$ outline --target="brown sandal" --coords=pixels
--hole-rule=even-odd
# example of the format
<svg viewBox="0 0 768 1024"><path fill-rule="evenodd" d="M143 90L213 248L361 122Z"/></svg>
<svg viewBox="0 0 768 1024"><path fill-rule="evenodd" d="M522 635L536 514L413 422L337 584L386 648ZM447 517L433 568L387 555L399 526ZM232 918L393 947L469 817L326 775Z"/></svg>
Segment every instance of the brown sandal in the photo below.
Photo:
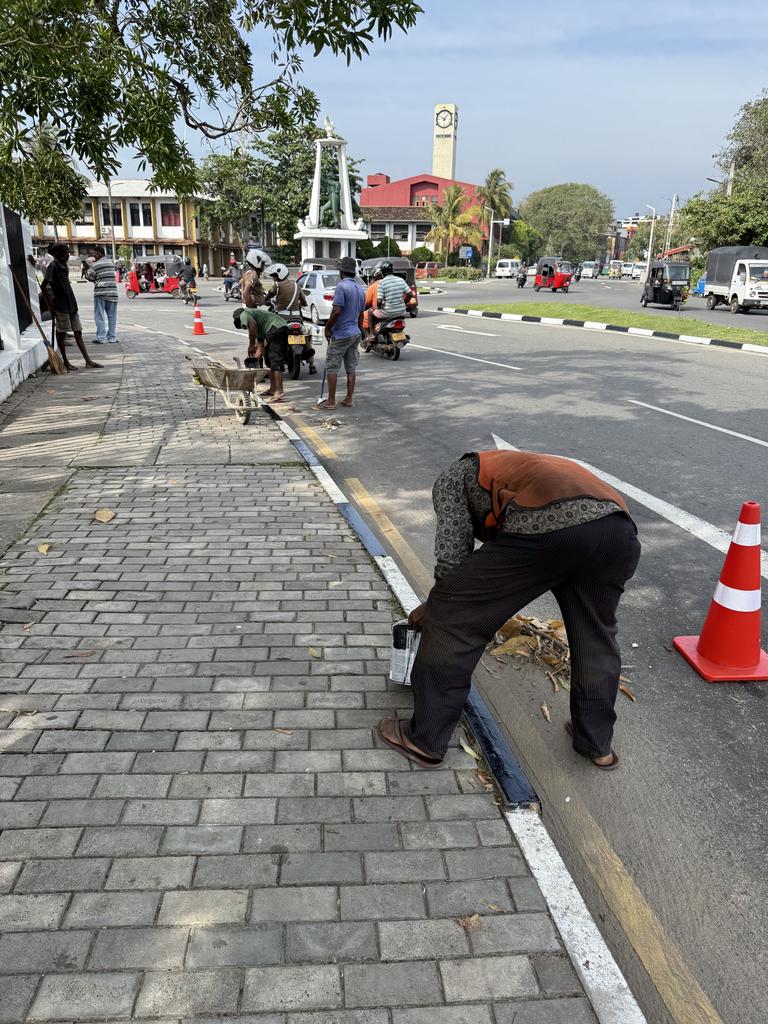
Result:
<svg viewBox="0 0 768 1024"><path fill-rule="evenodd" d="M619 757L614 750L610 750L612 761L606 764L598 764L591 755L582 754L578 751L575 752L590 760L597 769L604 771L611 771L616 769L620 763ZM573 726L571 721L565 722L565 729L568 735L573 739Z"/></svg>
<svg viewBox="0 0 768 1024"><path fill-rule="evenodd" d="M377 728L378 735L383 742L402 756L427 769L439 768L442 764L442 760L436 760L412 749L405 744L402 734L402 721L394 717L394 719L382 719ZM382 726L385 722L392 722L397 741L391 740L383 734Z"/></svg>

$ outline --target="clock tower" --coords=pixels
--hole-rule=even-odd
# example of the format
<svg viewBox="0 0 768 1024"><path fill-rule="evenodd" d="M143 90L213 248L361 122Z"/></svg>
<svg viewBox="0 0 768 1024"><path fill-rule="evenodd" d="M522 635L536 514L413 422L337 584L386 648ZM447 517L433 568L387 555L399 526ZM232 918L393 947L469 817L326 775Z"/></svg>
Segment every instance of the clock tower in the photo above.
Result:
<svg viewBox="0 0 768 1024"><path fill-rule="evenodd" d="M455 166L458 114L458 109L456 105L451 103L443 103L435 105L433 120L433 158L432 171L433 175L449 179L455 179Z"/></svg>

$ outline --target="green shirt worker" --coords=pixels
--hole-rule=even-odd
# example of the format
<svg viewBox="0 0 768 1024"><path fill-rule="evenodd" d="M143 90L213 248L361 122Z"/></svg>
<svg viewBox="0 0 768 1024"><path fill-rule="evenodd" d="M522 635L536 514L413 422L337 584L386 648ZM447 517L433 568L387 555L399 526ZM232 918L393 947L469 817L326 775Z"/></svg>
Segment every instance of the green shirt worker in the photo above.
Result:
<svg viewBox="0 0 768 1024"><path fill-rule="evenodd" d="M288 347L288 326L284 319L271 311L260 308L240 308L233 312L234 325L248 330L249 341L248 350L249 358L264 358L270 372L270 387L261 397L266 398L272 403L285 401L283 386L283 379Z"/></svg>

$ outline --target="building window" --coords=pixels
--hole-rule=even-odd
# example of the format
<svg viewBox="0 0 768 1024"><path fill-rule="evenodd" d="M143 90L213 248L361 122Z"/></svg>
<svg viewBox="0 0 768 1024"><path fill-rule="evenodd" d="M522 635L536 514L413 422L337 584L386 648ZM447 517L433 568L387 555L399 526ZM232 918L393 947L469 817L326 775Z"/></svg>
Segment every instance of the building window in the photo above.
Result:
<svg viewBox="0 0 768 1024"><path fill-rule="evenodd" d="M409 237L409 225L401 223L393 225L393 233L392 237L399 242L400 241L408 241Z"/></svg>
<svg viewBox="0 0 768 1024"><path fill-rule="evenodd" d="M129 205L130 226L135 227L141 227L141 221L140 204L132 202Z"/></svg>
<svg viewBox="0 0 768 1024"><path fill-rule="evenodd" d="M144 246L144 251L147 256L156 254L156 248L154 244L148 244Z"/></svg>
<svg viewBox="0 0 768 1024"><path fill-rule="evenodd" d="M385 238L387 235L385 223L374 223L376 222L370 224L370 236L372 240L379 240Z"/></svg>
<svg viewBox="0 0 768 1024"><path fill-rule="evenodd" d="M111 223L118 227L122 226L122 210L120 204L113 204L112 209L112 223L110 220L110 211L108 203L104 203L101 207L102 215L102 221L104 226L111 226Z"/></svg>
<svg viewBox="0 0 768 1024"><path fill-rule="evenodd" d="M83 208L80 216L75 223L78 225L94 225L93 207L92 202L88 201L83 204Z"/></svg>
<svg viewBox="0 0 768 1024"><path fill-rule="evenodd" d="M179 203L160 203L161 221L162 227L181 227L180 210Z"/></svg>
<svg viewBox="0 0 768 1024"><path fill-rule="evenodd" d="M425 241L432 228L432 223L416 223L416 241L421 242Z"/></svg>
<svg viewBox="0 0 768 1024"><path fill-rule="evenodd" d="M153 223L152 212L152 204L148 202L144 202L141 204L143 223L143 227L151 227Z"/></svg>
<svg viewBox="0 0 768 1024"><path fill-rule="evenodd" d="M183 250L181 246L169 245L163 245L163 255L175 255L182 256Z"/></svg>

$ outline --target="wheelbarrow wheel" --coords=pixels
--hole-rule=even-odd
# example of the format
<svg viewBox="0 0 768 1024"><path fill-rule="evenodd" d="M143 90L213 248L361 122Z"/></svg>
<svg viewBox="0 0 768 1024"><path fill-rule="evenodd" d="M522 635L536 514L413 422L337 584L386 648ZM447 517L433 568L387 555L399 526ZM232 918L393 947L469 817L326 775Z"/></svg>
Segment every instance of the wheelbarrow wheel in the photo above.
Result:
<svg viewBox="0 0 768 1024"><path fill-rule="evenodd" d="M251 394L245 393L238 396L235 400L235 415L241 424L246 425L250 422L252 407Z"/></svg>

